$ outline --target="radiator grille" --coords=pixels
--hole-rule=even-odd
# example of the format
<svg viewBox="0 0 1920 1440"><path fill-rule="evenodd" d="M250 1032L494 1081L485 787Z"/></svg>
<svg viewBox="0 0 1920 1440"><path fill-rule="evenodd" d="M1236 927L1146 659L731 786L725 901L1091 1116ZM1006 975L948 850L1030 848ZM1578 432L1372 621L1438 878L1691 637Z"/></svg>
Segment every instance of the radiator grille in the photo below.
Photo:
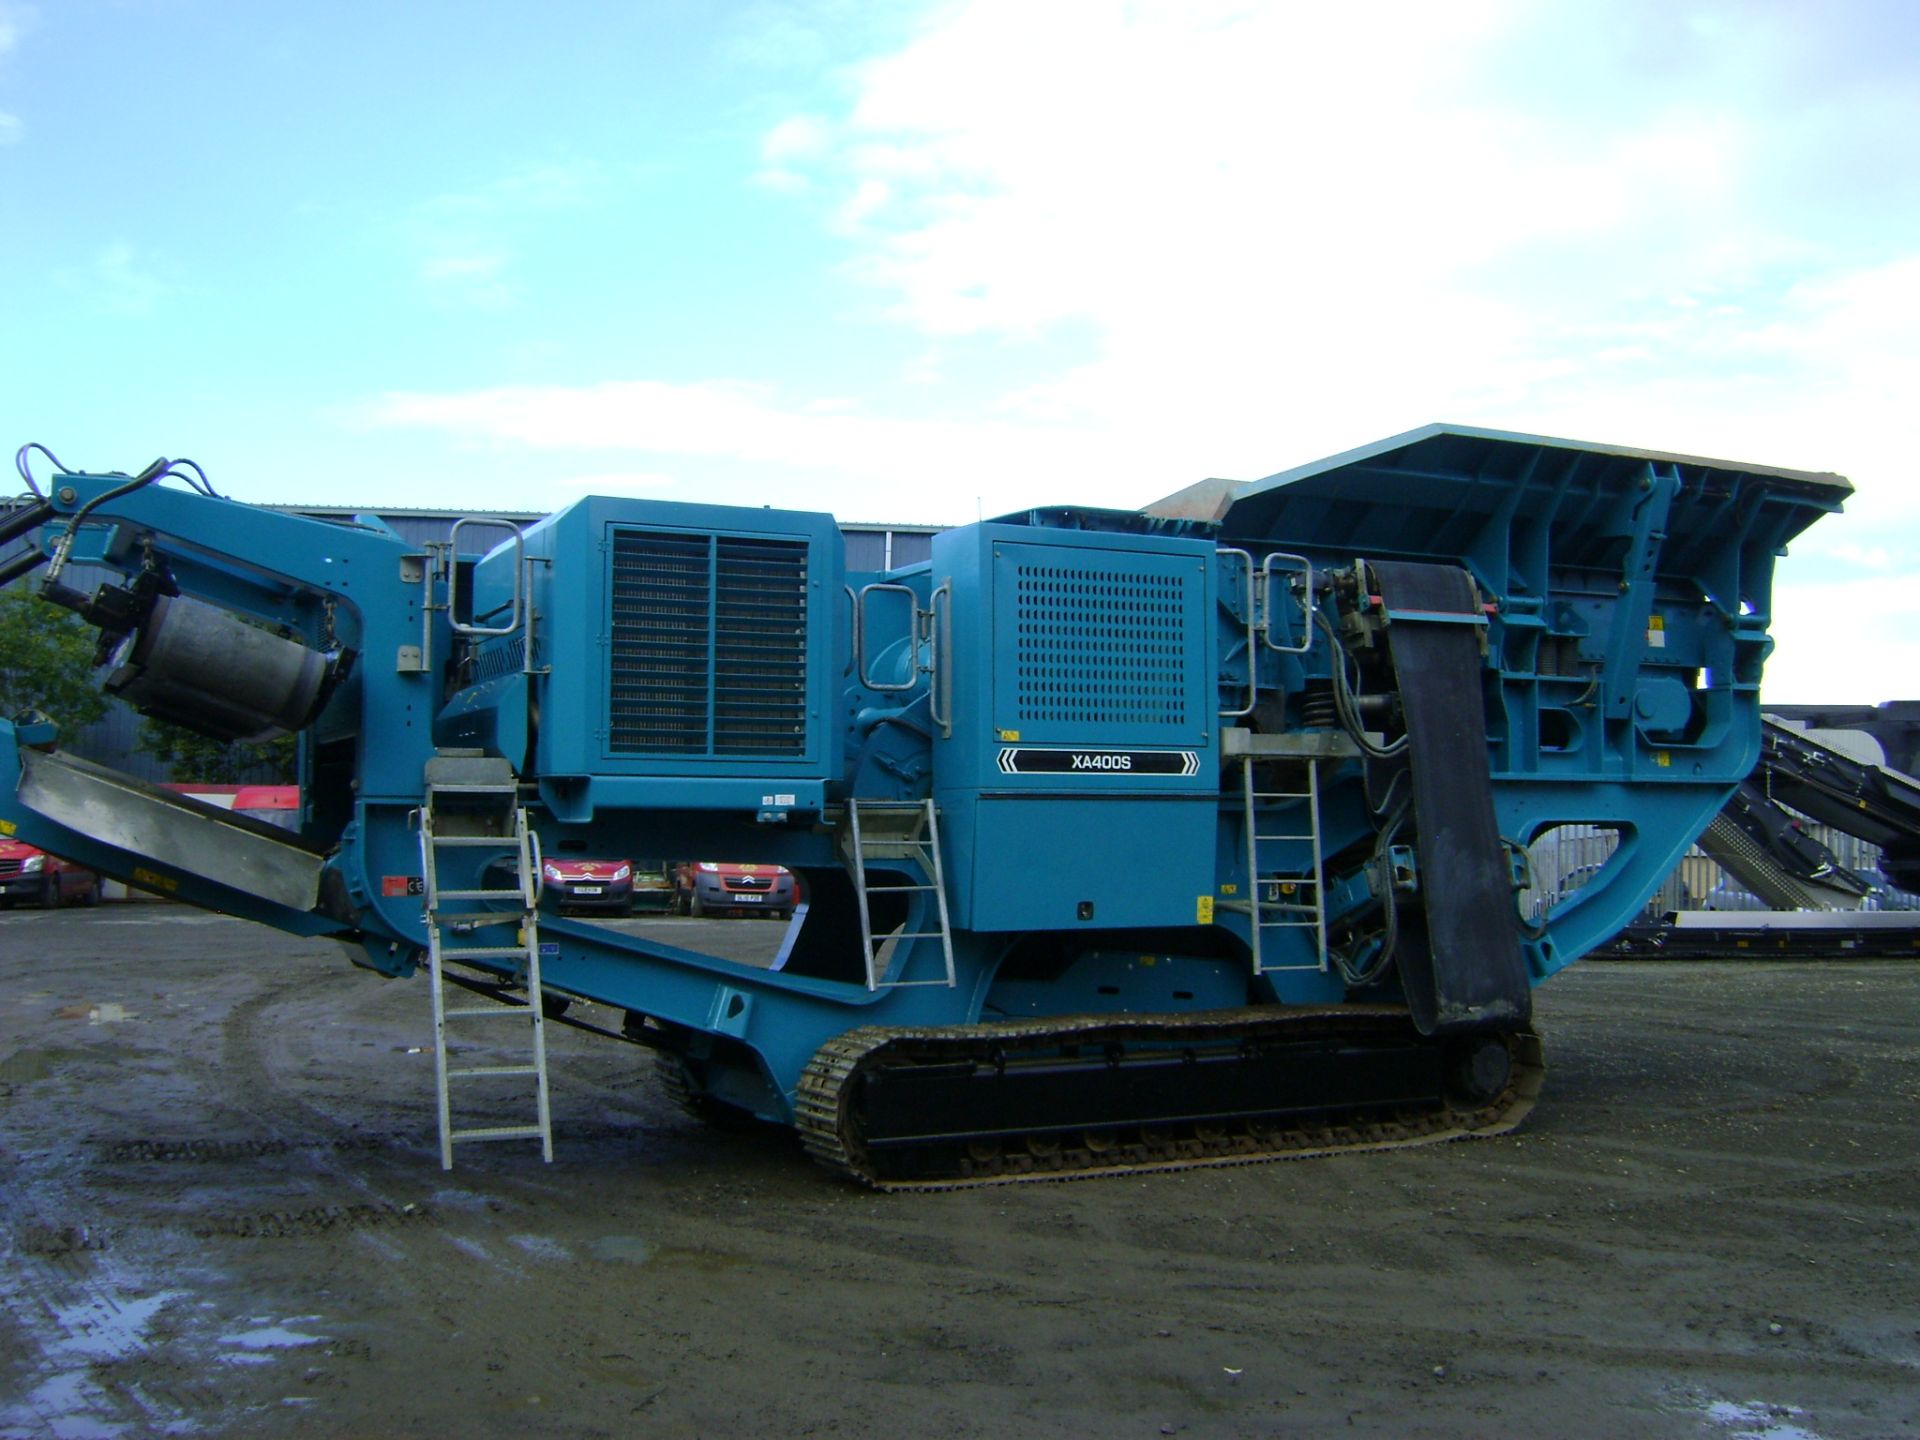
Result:
<svg viewBox="0 0 1920 1440"><path fill-rule="evenodd" d="M1187 724L1187 577L1163 570L1097 569L1024 563L1015 567L1017 650L1016 712L1022 722L1117 723L1179 726Z"/></svg>
<svg viewBox="0 0 1920 1440"><path fill-rule="evenodd" d="M804 541L618 532L614 539L609 741L612 752L725 757L800 755L806 752L807 545Z"/></svg>

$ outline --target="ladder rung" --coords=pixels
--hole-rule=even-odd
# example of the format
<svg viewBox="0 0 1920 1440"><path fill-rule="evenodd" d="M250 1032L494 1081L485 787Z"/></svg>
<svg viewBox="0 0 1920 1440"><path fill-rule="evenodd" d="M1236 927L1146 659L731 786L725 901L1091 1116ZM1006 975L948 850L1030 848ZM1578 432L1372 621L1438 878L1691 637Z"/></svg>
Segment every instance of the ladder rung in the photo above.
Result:
<svg viewBox="0 0 1920 1440"><path fill-rule="evenodd" d="M502 1065L500 1066L483 1066L449 1067L446 1072L448 1079L467 1078L481 1076L530 1076L538 1074L538 1067L533 1065Z"/></svg>
<svg viewBox="0 0 1920 1440"><path fill-rule="evenodd" d="M488 836L446 835L430 832L431 843L437 847L489 847L502 848L515 846L517 842L513 835Z"/></svg>
<svg viewBox="0 0 1920 1440"><path fill-rule="evenodd" d="M525 920L526 911L521 910L508 911L462 912L436 912L435 921L442 928L464 925L476 926L521 923Z"/></svg>
<svg viewBox="0 0 1920 1440"><path fill-rule="evenodd" d="M495 783L480 784L438 783L429 785L427 793L430 800L432 796L443 794L508 794L517 795L520 787L517 782Z"/></svg>
<svg viewBox="0 0 1920 1440"><path fill-rule="evenodd" d="M528 947L524 945L512 946L449 946L443 942L440 951L442 959L459 960L478 957L491 958L519 957L524 959L528 954Z"/></svg>
<svg viewBox="0 0 1920 1440"><path fill-rule="evenodd" d="M513 1002L504 1002L500 1004L478 1007L467 1007L443 1010L443 1018L502 1017L515 1018L526 1021L532 1006Z"/></svg>
<svg viewBox="0 0 1920 1440"><path fill-rule="evenodd" d="M529 1138L545 1138L545 1133L539 1126L503 1126L449 1130L449 1137L453 1142L499 1140Z"/></svg>
<svg viewBox="0 0 1920 1440"><path fill-rule="evenodd" d="M867 894L890 893L928 892L939 888L929 884L920 884L916 885L869 885L866 890Z"/></svg>
<svg viewBox="0 0 1920 1440"><path fill-rule="evenodd" d="M479 888L477 889L436 889L435 896L436 900L457 899L503 899L524 900L523 893L520 889Z"/></svg>

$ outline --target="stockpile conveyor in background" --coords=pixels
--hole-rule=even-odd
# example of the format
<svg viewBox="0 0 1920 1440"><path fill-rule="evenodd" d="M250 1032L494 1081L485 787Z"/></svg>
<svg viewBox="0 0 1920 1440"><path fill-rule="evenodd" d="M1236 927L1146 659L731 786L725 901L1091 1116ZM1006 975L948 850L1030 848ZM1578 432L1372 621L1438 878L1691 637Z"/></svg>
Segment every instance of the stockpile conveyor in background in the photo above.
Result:
<svg viewBox="0 0 1920 1440"><path fill-rule="evenodd" d="M1912 893L1920 883L1920 781L1880 762L1880 743L1864 732L1811 729L1770 715L1763 721L1761 759L1698 841L1699 848L1765 908L1728 908L1723 892L1714 908L1679 908L1632 924L1609 948L1620 954L1690 956L1717 954L1908 955L1920 951L1920 910ZM1829 845L1809 831L1809 824L1861 840L1877 850L1876 875L1845 864Z"/></svg>

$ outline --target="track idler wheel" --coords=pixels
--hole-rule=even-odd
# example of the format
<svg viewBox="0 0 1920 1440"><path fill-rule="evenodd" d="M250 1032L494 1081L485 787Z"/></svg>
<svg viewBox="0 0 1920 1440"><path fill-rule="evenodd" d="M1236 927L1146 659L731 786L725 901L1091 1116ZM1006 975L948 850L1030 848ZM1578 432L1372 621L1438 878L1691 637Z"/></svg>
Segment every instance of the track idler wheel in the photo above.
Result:
<svg viewBox="0 0 1920 1440"><path fill-rule="evenodd" d="M1505 1035L1483 1035L1463 1038L1451 1042L1445 1070L1445 1088L1447 1099L1457 1108L1471 1110L1488 1104L1505 1091L1513 1077L1513 1057Z"/></svg>

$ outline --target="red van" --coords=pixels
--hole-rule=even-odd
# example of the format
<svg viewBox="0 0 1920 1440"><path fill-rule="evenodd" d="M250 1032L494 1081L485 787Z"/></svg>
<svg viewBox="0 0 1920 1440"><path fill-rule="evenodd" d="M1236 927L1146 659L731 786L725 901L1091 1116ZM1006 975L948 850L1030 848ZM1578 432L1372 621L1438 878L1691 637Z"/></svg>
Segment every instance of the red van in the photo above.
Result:
<svg viewBox="0 0 1920 1440"><path fill-rule="evenodd" d="M43 908L53 908L63 903L95 904L101 898L101 878L96 872L42 851L26 842L0 838L0 904L10 905L18 901L36 904Z"/></svg>

